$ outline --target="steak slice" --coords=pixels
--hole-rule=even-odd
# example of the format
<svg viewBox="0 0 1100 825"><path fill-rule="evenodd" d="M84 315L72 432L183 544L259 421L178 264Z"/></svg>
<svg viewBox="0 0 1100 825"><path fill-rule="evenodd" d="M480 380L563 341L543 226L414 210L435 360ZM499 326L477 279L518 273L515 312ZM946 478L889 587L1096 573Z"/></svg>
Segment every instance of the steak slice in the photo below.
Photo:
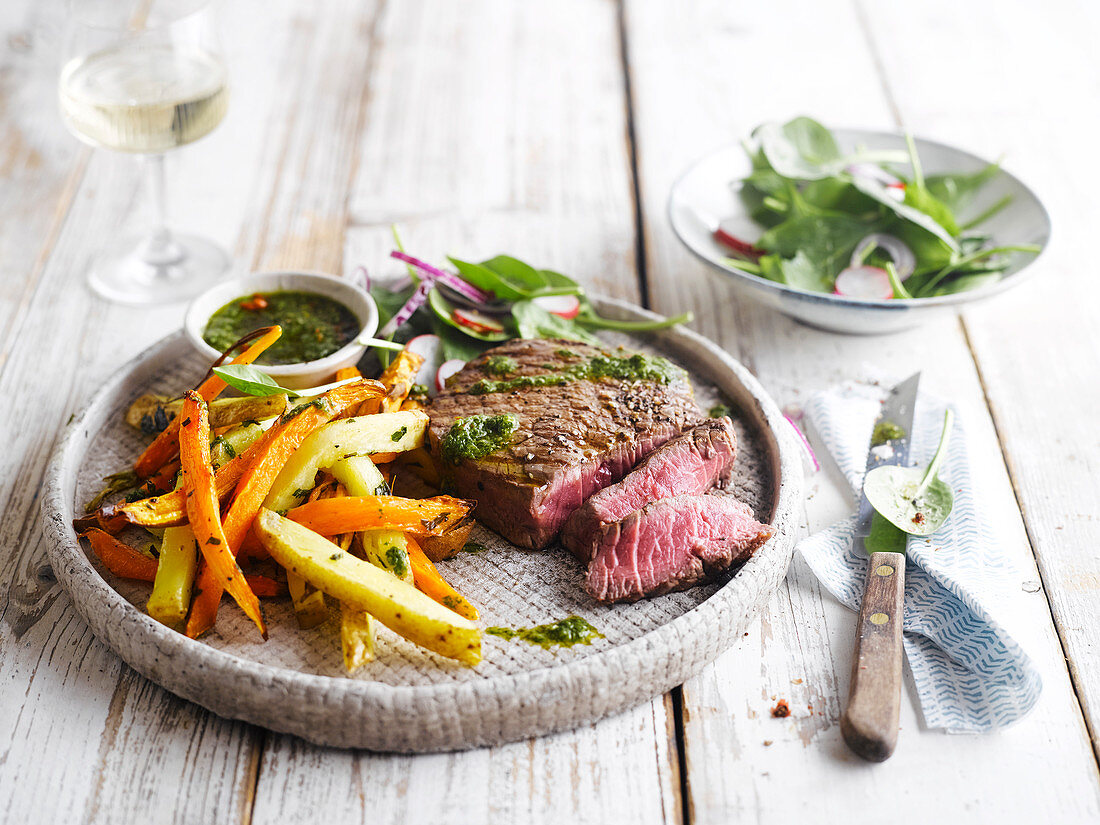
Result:
<svg viewBox="0 0 1100 825"><path fill-rule="evenodd" d="M621 520L631 513L654 501L672 496L703 493L715 486L723 486L731 476L735 459L736 440L731 419L723 417L706 421L672 439L649 455L620 481L595 493L568 518L561 535L562 543L585 563L592 559L601 540L601 527Z"/></svg>
<svg viewBox="0 0 1100 825"><path fill-rule="evenodd" d="M586 589L595 598L604 602L631 601L692 586L727 568L735 562L746 559L771 536L771 528L756 521L750 508L730 494L716 494L673 496L650 504L615 523L602 526L596 552L587 572Z"/></svg>
<svg viewBox="0 0 1100 825"><path fill-rule="evenodd" d="M620 348L601 348L567 340L512 340L469 362L430 403L429 447L458 496L477 501L476 519L520 547L540 550L553 540L568 516L593 493L621 479L642 458L704 416L696 405L686 373L663 359L654 359ZM514 415L518 425L507 445L482 458L453 464L443 459L442 442L456 420L475 415ZM599 364L604 375L576 377L590 364ZM511 382L508 386L487 387L479 382Z"/></svg>

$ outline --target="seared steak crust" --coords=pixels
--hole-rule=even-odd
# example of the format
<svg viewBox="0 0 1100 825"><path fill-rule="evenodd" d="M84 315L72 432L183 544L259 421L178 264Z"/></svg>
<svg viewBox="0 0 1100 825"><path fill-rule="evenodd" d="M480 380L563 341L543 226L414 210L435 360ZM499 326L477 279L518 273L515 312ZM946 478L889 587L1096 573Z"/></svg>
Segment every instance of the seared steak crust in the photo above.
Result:
<svg viewBox="0 0 1100 825"><path fill-rule="evenodd" d="M569 517L562 532L562 543L584 562L592 560L600 541L602 527L620 520L651 502L676 495L701 494L716 486L723 486L731 476L735 459L736 439L731 420L726 416L703 422L667 442L648 456L620 481L595 493Z"/></svg>
<svg viewBox="0 0 1100 825"><path fill-rule="evenodd" d="M476 518L518 546L540 550L555 538L566 518L592 494L622 478L639 460L704 416L696 406L686 374L678 371L667 384L657 380L627 380L608 377L570 380L559 386L537 386L475 395L468 391L481 379L493 382L529 376L548 376L601 355L619 358L631 355L628 350L593 347L570 340L512 340L469 362L430 404L430 447L460 497L477 500ZM440 444L455 420L468 416L514 414L520 423L509 445L482 459L463 461L456 466L443 463ZM516 366L504 376L490 371L490 358L509 357Z"/></svg>

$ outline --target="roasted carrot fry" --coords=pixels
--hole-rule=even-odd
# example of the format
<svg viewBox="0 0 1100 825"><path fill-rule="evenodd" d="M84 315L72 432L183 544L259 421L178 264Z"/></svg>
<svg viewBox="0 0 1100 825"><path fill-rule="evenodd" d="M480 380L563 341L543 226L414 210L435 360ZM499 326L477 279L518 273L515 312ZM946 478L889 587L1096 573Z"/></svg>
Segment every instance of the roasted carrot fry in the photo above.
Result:
<svg viewBox="0 0 1100 825"><path fill-rule="evenodd" d="M361 496L318 500L290 510L288 517L319 534L329 536L372 529L385 529L418 535L441 535L463 524L469 517L474 504L448 496L439 496L428 499L418 500L387 496Z"/></svg>
<svg viewBox="0 0 1100 825"><path fill-rule="evenodd" d="M180 469L180 462L173 460L165 464L152 475L148 479L147 484L158 493L170 491L174 488L177 475Z"/></svg>
<svg viewBox="0 0 1100 825"><path fill-rule="evenodd" d="M239 550L252 523L277 476L289 458L310 433L350 406L360 404L369 397L381 395L383 387L376 381L362 381L335 388L314 402L285 414L247 454L251 460L238 482L234 499L224 519L223 525L230 552L235 553ZM199 577L199 593L194 602L187 626L188 636L196 637L213 626L221 595L220 585L209 571L204 568Z"/></svg>
<svg viewBox="0 0 1100 825"><path fill-rule="evenodd" d="M336 372L336 380L339 381L347 380L353 378L361 378L362 374L357 367L352 366L341 368Z"/></svg>
<svg viewBox="0 0 1100 825"><path fill-rule="evenodd" d="M175 456L179 448L178 437L182 414L170 421L166 429L160 433L135 462L134 469L139 478L147 478ZM272 326L240 355L233 359L232 364L250 364L279 338L282 330L279 326ZM205 402L213 401L228 385L214 374L205 380L196 391Z"/></svg>
<svg viewBox="0 0 1100 825"><path fill-rule="evenodd" d="M480 617L476 608L448 583L444 580L435 567L412 537L406 535L407 549L416 587L439 603L449 608L465 618L475 621Z"/></svg>
<svg viewBox="0 0 1100 825"><path fill-rule="evenodd" d="M96 555L112 574L121 578L152 582L156 576L157 560L145 555L111 535L97 528L91 528L84 535L90 543Z"/></svg>
<svg viewBox="0 0 1100 825"><path fill-rule="evenodd" d="M266 576L258 575L246 575L246 580L253 591L259 598L273 598L285 594L287 591L286 585L275 579Z"/></svg>
<svg viewBox="0 0 1100 825"><path fill-rule="evenodd" d="M182 420L179 430L180 452L188 520L194 533L205 562L202 577L219 586L230 594L249 618L255 623L266 640L267 634L257 597L249 587L234 557L236 548L227 541L220 518L220 507L210 460L210 434L206 403L197 392L188 391L180 415Z"/></svg>
<svg viewBox="0 0 1100 825"><path fill-rule="evenodd" d="M386 394L382 398L368 400L361 405L358 414L363 415L381 412L395 412L400 410L412 387L414 378L424 362L423 357L406 349L401 351L383 372L379 379L386 389Z"/></svg>

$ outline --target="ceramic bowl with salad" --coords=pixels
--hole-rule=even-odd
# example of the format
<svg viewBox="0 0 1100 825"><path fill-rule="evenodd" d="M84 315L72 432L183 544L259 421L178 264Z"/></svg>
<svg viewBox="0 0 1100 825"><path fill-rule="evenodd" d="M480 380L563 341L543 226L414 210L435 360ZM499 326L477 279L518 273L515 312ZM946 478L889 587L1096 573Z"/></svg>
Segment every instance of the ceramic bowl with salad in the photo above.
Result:
<svg viewBox="0 0 1100 825"><path fill-rule="evenodd" d="M1051 230L1049 215L1033 191L997 164L944 144L905 135L852 129L831 131L810 118L800 117L784 124L767 123L758 127L744 143L718 150L692 165L673 186L669 202L670 221L679 238L693 253L730 276L738 292L814 326L843 333L872 334L911 328L933 316L997 293L1020 282L1025 271L1048 244Z"/></svg>

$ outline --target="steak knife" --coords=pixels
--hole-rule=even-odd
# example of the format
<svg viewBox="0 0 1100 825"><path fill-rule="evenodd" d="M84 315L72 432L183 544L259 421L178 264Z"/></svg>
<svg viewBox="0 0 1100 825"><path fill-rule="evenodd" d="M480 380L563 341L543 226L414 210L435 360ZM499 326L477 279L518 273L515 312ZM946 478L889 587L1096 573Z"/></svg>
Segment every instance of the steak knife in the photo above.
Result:
<svg viewBox="0 0 1100 825"><path fill-rule="evenodd" d="M902 642L905 554L903 544L899 552L871 552L858 620L848 702L841 720L841 734L854 753L870 761L884 761L893 753L897 740L902 674ZM867 473L879 466L908 464L914 411L920 376L919 372L889 391L873 429L866 464ZM865 542L871 533L874 511L861 489L858 518L852 549L858 554L868 553Z"/></svg>

